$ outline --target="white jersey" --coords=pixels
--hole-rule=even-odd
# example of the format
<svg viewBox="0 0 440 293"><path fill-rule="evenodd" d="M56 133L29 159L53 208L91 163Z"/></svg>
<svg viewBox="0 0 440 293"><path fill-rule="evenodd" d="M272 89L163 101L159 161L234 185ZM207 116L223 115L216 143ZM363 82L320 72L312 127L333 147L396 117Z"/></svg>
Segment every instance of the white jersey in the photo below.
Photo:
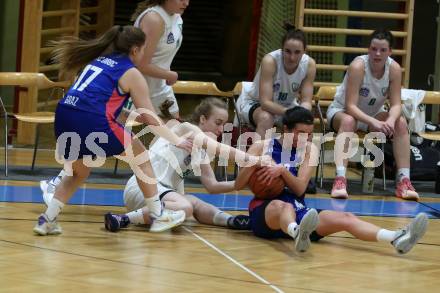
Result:
<svg viewBox="0 0 440 293"><path fill-rule="evenodd" d="M159 14L165 23L164 32L159 41L155 52L151 59L151 63L166 70L170 70L170 66L175 56L181 45L183 37L182 32L183 21L180 14L169 15L160 5L157 6L149 7L139 15L134 24L135 27L139 27L142 18L148 13L153 11ZM174 96L172 89L172 87L167 85L165 80L144 75L145 78L148 84L150 91L150 95L152 99L157 97Z"/></svg>
<svg viewBox="0 0 440 293"><path fill-rule="evenodd" d="M380 111L389 95L389 69L393 59L389 57L388 58L385 64L385 70L383 75L380 79L376 79L371 73L368 54L355 57L361 59L364 63L364 77L359 92L359 97L357 107L368 115L375 115ZM348 76L348 71L341 85L337 87L335 96L331 106L336 108L345 109L346 91L346 87Z"/></svg>
<svg viewBox="0 0 440 293"><path fill-rule="evenodd" d="M298 105L299 92L301 85L307 74L309 61L310 57L306 54L303 55L294 73L290 74L285 72L281 48L277 50L269 53L275 60L277 66L275 75L273 79L273 101L287 108L289 108ZM254 79L251 87L247 94L243 96L243 99L254 100L259 100L259 88L261 72L261 65Z"/></svg>
<svg viewBox="0 0 440 293"><path fill-rule="evenodd" d="M192 163L193 159L200 163L201 158L207 154L203 149L196 153L197 158L192 158L191 154L184 150L175 146L163 138L159 138L150 148L149 151L152 168L158 181L165 187L175 190L180 194L184 194L184 179L193 172Z"/></svg>

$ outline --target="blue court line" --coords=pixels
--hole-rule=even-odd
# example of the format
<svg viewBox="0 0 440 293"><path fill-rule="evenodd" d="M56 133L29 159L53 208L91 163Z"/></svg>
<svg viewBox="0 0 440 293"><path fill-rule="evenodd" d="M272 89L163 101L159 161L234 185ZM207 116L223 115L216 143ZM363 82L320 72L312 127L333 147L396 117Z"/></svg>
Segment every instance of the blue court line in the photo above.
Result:
<svg viewBox="0 0 440 293"><path fill-rule="evenodd" d="M374 216L411 217L420 212L426 212L432 217L438 217L439 214L435 214L435 209L440 210L440 203L434 203L430 202L429 206L420 204L416 202L406 201L366 200L347 200L320 198L306 198L307 206L313 208L352 212L357 215ZM79 189L70 200L68 204L79 205L95 205L118 206L123 206L123 191L110 189L89 189ZM0 186L0 202L43 203L41 192L39 186ZM252 195L235 195L231 194L225 195L216 195L201 193L193 193L195 196L224 210L246 211L250 200L252 199Z"/></svg>

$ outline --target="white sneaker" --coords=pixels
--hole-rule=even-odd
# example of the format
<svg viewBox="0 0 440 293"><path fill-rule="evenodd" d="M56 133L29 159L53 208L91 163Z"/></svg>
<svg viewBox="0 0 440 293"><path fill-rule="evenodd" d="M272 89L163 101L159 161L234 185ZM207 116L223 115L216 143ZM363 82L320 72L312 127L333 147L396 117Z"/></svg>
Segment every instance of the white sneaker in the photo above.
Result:
<svg viewBox="0 0 440 293"><path fill-rule="evenodd" d="M43 194L43 198L44 202L45 203L47 207L54 196L56 185L55 186L52 182L52 180L43 180L41 181L40 182L40 188Z"/></svg>
<svg viewBox="0 0 440 293"><path fill-rule="evenodd" d="M181 224L185 219L185 212L181 210L175 211L170 210L166 209L162 209L162 214L158 217L156 217L152 216L153 220L153 224L152 222L149 232L161 232L177 226Z"/></svg>
<svg viewBox="0 0 440 293"><path fill-rule="evenodd" d="M44 213L40 215L38 219L38 223L36 225L33 230L36 234L43 236L50 235L55 235L60 234L62 233L62 229L56 221L56 219L52 220L54 221L49 221L46 215Z"/></svg>
<svg viewBox="0 0 440 293"><path fill-rule="evenodd" d="M295 247L296 251L300 252L304 252L311 246L310 235L311 233L316 230L319 222L319 218L318 213L315 209L310 209L304 216L301 221L301 222L298 226L298 232L295 238Z"/></svg>
<svg viewBox="0 0 440 293"><path fill-rule="evenodd" d="M400 230L400 235L390 243L394 246L398 253L403 254L409 252L418 241L418 240L422 238L426 231L428 223L428 216L424 213L419 213L406 227Z"/></svg>

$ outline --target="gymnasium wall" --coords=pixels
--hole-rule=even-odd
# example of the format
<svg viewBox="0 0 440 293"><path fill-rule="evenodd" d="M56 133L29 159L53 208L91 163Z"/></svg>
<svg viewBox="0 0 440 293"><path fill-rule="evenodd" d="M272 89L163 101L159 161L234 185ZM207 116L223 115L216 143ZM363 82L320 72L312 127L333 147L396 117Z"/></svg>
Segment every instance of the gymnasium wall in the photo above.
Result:
<svg viewBox="0 0 440 293"><path fill-rule="evenodd" d="M18 30L18 22L20 1L14 0L1 0L0 3L0 71L16 71L16 49ZM3 99L4 103L8 106L12 105L13 88L0 88L0 94Z"/></svg>

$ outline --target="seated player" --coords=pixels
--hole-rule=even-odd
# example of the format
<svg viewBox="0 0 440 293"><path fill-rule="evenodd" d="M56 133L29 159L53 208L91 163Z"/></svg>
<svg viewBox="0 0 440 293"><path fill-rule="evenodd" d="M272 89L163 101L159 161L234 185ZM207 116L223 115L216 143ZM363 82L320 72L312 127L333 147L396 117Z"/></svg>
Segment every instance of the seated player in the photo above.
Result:
<svg viewBox="0 0 440 293"><path fill-rule="evenodd" d="M249 213L251 220L251 229L256 236L264 238L273 238L290 237L295 240L295 247L297 251L305 251L309 248L311 241L316 241L330 234L345 231L357 238L366 241L378 241L391 243L398 253L407 253L425 233L428 222L427 216L423 213L418 214L405 228L394 231L381 228L362 220L351 213L326 210L315 210L307 207L305 200L305 192L307 184L311 177L318 153L314 145L297 138L301 135L310 136L313 130L313 114L308 110L301 107L295 107L286 111L283 117L283 133L280 139L272 139L269 143L267 154L272 156L277 165L259 168L255 166L242 168L236 180L236 189L239 190L245 187L255 171L262 183L270 185L273 178L280 176L285 180L286 187L282 193L271 199L263 199L253 198L249 205ZM257 142L250 147L249 153L255 155L262 155L266 153L264 145L268 142Z"/></svg>
<svg viewBox="0 0 440 293"><path fill-rule="evenodd" d="M419 196L410 182L410 140L406 120L401 114L401 87L402 71L400 65L391 58L393 37L389 31L383 30L375 30L370 37L370 43L367 55L358 56L350 64L342 84L338 86L334 100L327 110L327 120L331 129L340 133L352 133L358 130L367 131L381 132L393 140L393 150L397 168L396 177L396 185L395 196L401 198L411 200L418 200ZM336 175L331 192L331 198L348 198L346 177L345 177L347 162L335 153ZM383 107L387 98L390 102L390 108L388 112Z"/></svg>
<svg viewBox="0 0 440 293"><path fill-rule="evenodd" d="M305 54L306 46L306 41L304 33L300 30L296 29L293 25L286 23L285 26L286 32L282 40L282 45L281 49L271 52L264 56L259 69L249 89L244 88L240 96L237 101L238 114L245 123L256 128L256 132L264 139L266 131L272 128L275 124L280 124L280 119L285 111L289 108L299 104L308 109L312 108L313 87L316 71L316 65L314 59Z"/></svg>

